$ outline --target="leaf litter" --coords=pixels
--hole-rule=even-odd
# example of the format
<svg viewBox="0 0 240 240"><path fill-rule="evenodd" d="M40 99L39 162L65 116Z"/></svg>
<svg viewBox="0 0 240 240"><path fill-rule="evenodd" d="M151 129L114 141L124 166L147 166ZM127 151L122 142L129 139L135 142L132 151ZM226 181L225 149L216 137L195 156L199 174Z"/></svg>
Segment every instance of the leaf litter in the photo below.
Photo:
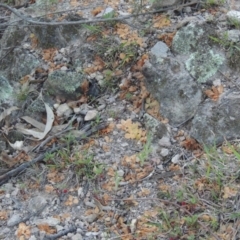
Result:
<svg viewBox="0 0 240 240"><path fill-rule="evenodd" d="M72 215L65 218L83 216L82 219L87 222L87 232L97 233L103 226L120 239L146 239L150 238L177 239L185 239L198 236L205 233L211 239L230 239L234 231L232 227L237 218L233 216L234 210L232 204L229 208L229 201L238 200L239 187L233 176L233 170L239 167L238 161L231 160L232 167L228 169L229 158L224 155L235 153L230 146L223 147L221 151L213 149L206 154L202 151L202 147L193 139L185 136L183 131L176 135L175 139L180 145L175 149L171 149L174 155L180 149L182 158L176 163L172 163L170 158L157 165L155 160L158 156L154 151L148 154L146 159L141 163L139 159L139 154L147 140L147 132L140 120L133 120L131 111L140 112L144 103L146 112L160 121L167 123L167 119L162 118L159 111L159 104L148 92L144 84L141 69L148 58L147 54L142 54L131 67L131 76L125 76L121 83L119 96L114 105L109 104L108 109L105 113L109 120L108 126L98 132L97 136L90 137L74 149L69 150L67 145L57 154L49 157L50 161L46 165L48 169L44 183L44 192L61 200L59 208L67 207L66 211L72 210ZM55 118L54 113L47 103L44 103L46 111L45 125L35 120L25 116L24 120L40 130L41 132L27 128L24 130L40 141L48 135L54 124L60 125L61 121ZM143 40L138 33L125 24L117 23L114 30L124 43L135 43L143 47ZM17 164L24 160L28 160L29 156L24 152L20 151L15 155L2 154L1 160L8 162L9 167L14 167L10 162ZM105 70L106 65L102 58L96 55L94 61L83 70L87 74ZM64 65L54 65L53 59L58 49L43 49L42 54L44 60L49 63L50 71L56 70ZM31 220L28 224L20 223L17 228L16 235L18 239L29 239L31 235ZM171 24L170 20L163 15L156 15L153 19L153 28L164 28ZM21 175L18 179L33 191L41 188L38 179L32 177L28 180ZM217 86L205 91L206 95L214 101L218 100L223 91L223 86ZM39 224L38 229L48 234L54 234L57 230L47 224ZM158 36L169 46L175 33ZM13 107L5 111L0 115L1 121L6 119L17 108ZM85 151L96 154L93 166L88 155L78 155L78 151ZM33 49L37 48L38 41L34 35L30 36ZM19 193L21 197L27 199L29 195L25 187ZM1 220L6 220L9 212L1 211L0 216ZM165 177L161 174L175 172L182 173L171 177ZM96 7L91 14L95 16L103 9ZM118 59L125 60L126 54L119 51ZM85 175L76 175L75 169L84 170ZM119 62L115 61L114 66L114 76L118 70ZM87 102L86 98L72 105L77 106ZM84 201L88 208L76 208ZM221 212L224 220L219 223L218 216ZM76 1L71 1L71 5L75 7L80 4ZM92 181L87 177L87 173L91 175L96 174ZM19 142L17 141L11 145L17 150ZM107 1L115 8L117 1ZM238 143L233 143L235 151L239 150ZM114 110L120 112L120 117L114 116ZM62 139L56 139L48 144L52 145ZM88 90L89 85L84 85L85 94ZM97 161L101 162L103 170L102 172ZM41 164L35 166L44 171ZM194 150L199 154L197 159ZM185 233L183 233L180 229L185 229ZM28 77L23 81L29 81ZM64 221L64 217L59 217ZM6 190L2 189L3 194Z"/></svg>

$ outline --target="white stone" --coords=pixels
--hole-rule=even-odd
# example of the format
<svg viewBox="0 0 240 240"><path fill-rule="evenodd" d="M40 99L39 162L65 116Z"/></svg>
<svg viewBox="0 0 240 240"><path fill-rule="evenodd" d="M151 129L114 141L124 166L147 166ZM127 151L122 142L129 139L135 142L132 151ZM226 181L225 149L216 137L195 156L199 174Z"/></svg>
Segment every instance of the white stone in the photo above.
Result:
<svg viewBox="0 0 240 240"><path fill-rule="evenodd" d="M74 240L82 240L83 239L81 235L78 233L74 235L73 235L71 239Z"/></svg>
<svg viewBox="0 0 240 240"><path fill-rule="evenodd" d="M75 108L73 108L74 113L77 114L81 112L81 108L77 107Z"/></svg>
<svg viewBox="0 0 240 240"><path fill-rule="evenodd" d="M62 66L60 70L63 71L67 71L69 69L65 66Z"/></svg>
<svg viewBox="0 0 240 240"><path fill-rule="evenodd" d="M169 154L169 150L167 148L163 148L162 150L161 148L161 154L160 152L161 156L165 157Z"/></svg>
<svg viewBox="0 0 240 240"><path fill-rule="evenodd" d="M58 103L56 103L53 105L54 109L56 109L61 105Z"/></svg>
<svg viewBox="0 0 240 240"><path fill-rule="evenodd" d="M228 20L232 21L233 23L240 24L240 12L239 11L231 10L233 11L229 11L226 15Z"/></svg>
<svg viewBox="0 0 240 240"><path fill-rule="evenodd" d="M34 235L30 235L32 236L28 239L31 240L37 240L37 239Z"/></svg>
<svg viewBox="0 0 240 240"><path fill-rule="evenodd" d="M171 143L169 137L165 136L161 138L158 143L160 146L169 147L171 146Z"/></svg>
<svg viewBox="0 0 240 240"><path fill-rule="evenodd" d="M120 169L120 170L117 171L117 173L119 177L123 177L124 175L124 171Z"/></svg>
<svg viewBox="0 0 240 240"><path fill-rule="evenodd" d="M59 106L56 112L58 114L56 115L60 117L64 115L64 116L68 116L73 113L72 109L65 103L60 105Z"/></svg>
<svg viewBox="0 0 240 240"><path fill-rule="evenodd" d="M221 84L221 80L220 79L216 79L213 81L213 85L216 86L220 86Z"/></svg>
<svg viewBox="0 0 240 240"><path fill-rule="evenodd" d="M84 118L85 121L89 121L92 120L96 118L98 114L98 111L96 110L89 110Z"/></svg>
<svg viewBox="0 0 240 240"><path fill-rule="evenodd" d="M172 163L176 164L177 163L178 163L180 158L180 154L176 154L172 159L172 161L171 159Z"/></svg>
<svg viewBox="0 0 240 240"><path fill-rule="evenodd" d="M78 191L78 195L79 197L83 197L84 193L83 195L83 188L81 187L79 187Z"/></svg>

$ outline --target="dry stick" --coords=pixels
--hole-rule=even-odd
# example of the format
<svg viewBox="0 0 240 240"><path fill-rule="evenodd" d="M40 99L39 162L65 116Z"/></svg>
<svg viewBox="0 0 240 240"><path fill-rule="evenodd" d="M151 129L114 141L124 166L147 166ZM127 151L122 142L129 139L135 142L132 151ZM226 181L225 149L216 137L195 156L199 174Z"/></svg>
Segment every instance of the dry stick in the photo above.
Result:
<svg viewBox="0 0 240 240"><path fill-rule="evenodd" d="M69 25L84 24L89 23L104 22L115 21L119 21L130 18L135 17L142 15L146 15L163 12L170 10L172 10L174 11L184 7L196 4L200 3L199 2L199 0L196 0L189 3L178 5L180 6L174 6L157 10L139 14L134 14L127 16L114 18L110 18L104 19L100 18L92 20L70 21L72 22L55 22L57 21L51 22L47 22L35 21L21 14L16 10L4 4L0 4L0 7L7 9L26 22L38 25L56 26L63 25ZM9 25L7 24L0 24L0 26Z"/></svg>
<svg viewBox="0 0 240 240"><path fill-rule="evenodd" d="M109 199L109 201L125 201L142 200L155 200L163 202L163 203L172 205L176 207L177 208L181 209L190 216L192 216L192 213L190 212L189 211L178 204L170 201L158 198L142 198L126 199L115 199L111 198L113 199ZM218 238L219 237L215 235L208 227L204 225L199 221L199 223L205 230L211 232L209 233L217 239L218 240L222 240Z"/></svg>
<svg viewBox="0 0 240 240"><path fill-rule="evenodd" d="M50 235L46 235L43 240L53 240L58 239L63 236L68 234L69 233L76 232L77 228L78 227L73 226L72 225L69 229L63 230L55 234Z"/></svg>
<svg viewBox="0 0 240 240"><path fill-rule="evenodd" d="M63 144L62 146L56 147L41 155L28 162L24 163L17 167L0 176L0 186L5 183L12 177L14 177L26 170L29 167L36 163L41 161L45 159L46 154L50 154L59 150L67 146L67 144ZM84 132L81 137L75 139L79 141L82 140L94 133L106 127L107 125L108 124L104 122L95 127L91 128L91 129ZM73 144L73 141L72 142Z"/></svg>

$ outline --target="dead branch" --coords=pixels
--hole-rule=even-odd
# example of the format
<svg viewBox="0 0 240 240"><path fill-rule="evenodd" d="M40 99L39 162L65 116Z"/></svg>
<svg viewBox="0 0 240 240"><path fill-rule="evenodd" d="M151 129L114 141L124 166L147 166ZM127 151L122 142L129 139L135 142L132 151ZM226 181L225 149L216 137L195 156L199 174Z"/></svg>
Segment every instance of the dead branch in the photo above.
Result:
<svg viewBox="0 0 240 240"><path fill-rule="evenodd" d="M172 6L167 8L163 8L153 11L151 11L143 13L132 14L127 16L112 18L107 18L105 19L101 18L97 18L93 20L82 20L78 21L58 22L55 21L49 22L36 21L34 18L25 17L27 16L21 14L15 9L7 5L3 4L0 3L0 7L7 9L13 13L17 16L22 20L32 24L39 25L55 26L64 25L73 25L84 24L101 22L118 21L140 16L152 14L163 12L170 10L171 10L175 11L183 8L184 7L196 4L200 3L199 2L199 0L196 0L189 3L183 4L176 6ZM6 26L9 24L0 24L0 26Z"/></svg>

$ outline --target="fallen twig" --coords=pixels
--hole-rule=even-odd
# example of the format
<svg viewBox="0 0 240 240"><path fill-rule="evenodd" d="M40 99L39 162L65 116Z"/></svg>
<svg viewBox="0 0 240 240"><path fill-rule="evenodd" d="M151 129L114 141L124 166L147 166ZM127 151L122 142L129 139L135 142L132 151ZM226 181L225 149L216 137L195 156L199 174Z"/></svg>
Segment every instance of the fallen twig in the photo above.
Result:
<svg viewBox="0 0 240 240"><path fill-rule="evenodd" d="M47 235L44 237L44 240L53 240L58 239L63 236L69 234L67 233L75 232L77 229L77 227L73 226L72 225L69 229L63 230L55 234Z"/></svg>
<svg viewBox="0 0 240 240"><path fill-rule="evenodd" d="M97 18L93 20L82 20L78 21L60 22L53 21L51 22L45 22L32 20L32 19L21 14L16 10L13 8L5 4L0 4L0 7L2 7L9 10L10 11L20 18L20 19L32 24L41 25L55 26L66 25L72 25L83 24L100 22L119 21L126 19L127 19L140 16L152 14L163 12L170 10L171 10L175 11L184 7L196 4L200 3L199 2L199 0L196 0L189 3L178 5L180 6L172 6L167 8L163 8L153 11L151 11L143 13L134 14L126 16L113 18L105 18L107 19L101 18ZM0 24L0 26L6 26L9 24Z"/></svg>

